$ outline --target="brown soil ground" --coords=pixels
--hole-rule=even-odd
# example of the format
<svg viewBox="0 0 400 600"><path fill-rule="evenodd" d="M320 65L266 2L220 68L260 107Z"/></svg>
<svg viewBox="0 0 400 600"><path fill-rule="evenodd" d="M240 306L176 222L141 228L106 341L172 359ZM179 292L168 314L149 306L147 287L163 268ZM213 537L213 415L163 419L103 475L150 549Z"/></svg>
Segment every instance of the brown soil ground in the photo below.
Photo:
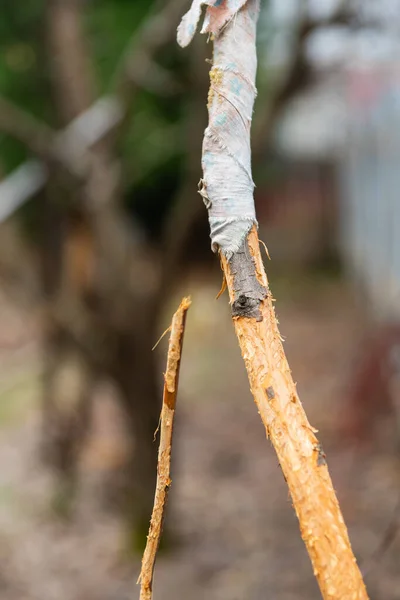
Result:
<svg viewBox="0 0 400 600"><path fill-rule="evenodd" d="M189 314L182 371L174 454L174 469L168 525L178 543L156 563L154 600L312 600L319 595L277 460L265 434L248 389L246 376L230 321L226 297L215 302L216 287L204 276L186 284L184 292L192 292L193 304ZM122 552L125 532L122 520L105 509L101 497L102 482L123 453L118 415L108 390L99 390L93 433L82 461L82 487L72 522L61 524L48 509L53 480L38 459L40 376L40 351L34 317L21 314L3 299L0 322L0 600L125 600L138 598L137 578L140 560L128 561ZM318 429L359 562L366 561L378 543L396 505L398 464L392 451L376 445L368 455L359 456L342 447L336 431L337 420L346 414L346 386L362 331L359 313L342 283L319 283L298 291L290 285L277 286L278 311L288 356L310 422ZM366 577L370 595L374 600L398 600L400 596L400 537ZM165 341L158 350L162 360L165 349ZM172 314L177 297L165 313Z"/></svg>

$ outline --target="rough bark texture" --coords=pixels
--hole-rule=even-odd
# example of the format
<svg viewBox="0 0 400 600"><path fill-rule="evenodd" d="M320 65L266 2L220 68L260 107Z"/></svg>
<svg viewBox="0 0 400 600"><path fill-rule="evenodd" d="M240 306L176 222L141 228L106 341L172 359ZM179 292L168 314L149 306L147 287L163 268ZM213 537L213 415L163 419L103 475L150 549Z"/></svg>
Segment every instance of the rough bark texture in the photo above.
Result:
<svg viewBox="0 0 400 600"><path fill-rule="evenodd" d="M234 292L234 300L232 304L232 316L237 317L243 317L256 318L257 321L261 321L262 317L260 309L260 303L268 295L268 288L260 284L256 276L253 259L248 251L247 244L244 242L238 252L233 255L229 261L230 269L233 278Z"/></svg>
<svg viewBox="0 0 400 600"><path fill-rule="evenodd" d="M88 380L88 387L97 377L109 377L116 386L134 444L134 452L127 466L124 498L128 503L128 517L131 523L132 547L143 546L154 493L157 452L152 440L158 422L160 403L155 355L150 351L158 316L156 298L160 285L159 266L150 248L135 235L134 228L128 227L123 213L120 182L112 140L107 138L93 145L89 152L81 153L79 146L74 150L88 168L83 170L83 180L66 199L63 211L59 210L56 216L63 233L57 260L48 276L50 323L45 332L52 332L52 340L45 340L46 347L53 345L67 332L68 356L75 354L81 360L83 369L93 373L93 380ZM51 80L60 123L66 124L94 103L97 95L93 61L83 26L84 3L80 0L50 0L47 6L47 42L51 64ZM63 368L64 351L61 347L49 360L45 394L45 410L52 419L54 435L50 439L54 455L62 455L63 472L75 472L83 435L76 436L72 427L77 411L86 417L90 412L83 410L89 401L91 390L67 389L64 394L69 395L69 410L59 411L59 390L52 382ZM51 229L45 229L44 234L45 244L44 259L49 252ZM54 212L58 201L53 193L47 209Z"/></svg>
<svg viewBox="0 0 400 600"><path fill-rule="evenodd" d="M248 373L252 393L268 435L274 446L293 501L293 505L299 520L301 534L312 562L314 572L325 600L364 600L368 598L362 578L350 545L347 531L330 478L323 451L301 405L281 341L271 295L267 294L264 298L256 298L257 308L260 314L256 317L238 316L234 308L233 315L234 325ZM248 272L239 281L235 270L238 259L233 257L228 261L221 253L221 259L233 308L237 296L246 295L248 286L246 282L256 278L261 289L268 290L268 283L260 252L257 231L253 228L240 251L245 253L250 259L240 265Z"/></svg>
<svg viewBox="0 0 400 600"><path fill-rule="evenodd" d="M160 420L160 441L158 457L158 463L157 480L154 504L146 546L143 556L141 572L138 581L141 585L140 600L152 600L152 582L157 550L159 546L169 488L171 484L170 471L173 428L179 378L179 373L186 317L191 302L189 298L184 298L181 303L172 320L164 387L162 410Z"/></svg>

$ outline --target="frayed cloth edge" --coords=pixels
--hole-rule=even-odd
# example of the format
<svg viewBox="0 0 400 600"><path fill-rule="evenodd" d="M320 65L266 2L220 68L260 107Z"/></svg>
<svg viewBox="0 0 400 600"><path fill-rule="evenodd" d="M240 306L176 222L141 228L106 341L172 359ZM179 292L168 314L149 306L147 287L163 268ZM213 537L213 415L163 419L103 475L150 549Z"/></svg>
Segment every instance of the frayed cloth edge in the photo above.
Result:
<svg viewBox="0 0 400 600"><path fill-rule="evenodd" d="M228 261L236 252L238 252L244 240L247 236L254 225L258 230L258 223L255 217L232 217L226 219L219 227L225 227L233 223L244 223L244 228L235 239L230 239L229 242L223 243L219 243L215 241L215 235L213 235L212 219L209 219L212 233L211 234L211 248L214 253L216 253L220 250Z"/></svg>

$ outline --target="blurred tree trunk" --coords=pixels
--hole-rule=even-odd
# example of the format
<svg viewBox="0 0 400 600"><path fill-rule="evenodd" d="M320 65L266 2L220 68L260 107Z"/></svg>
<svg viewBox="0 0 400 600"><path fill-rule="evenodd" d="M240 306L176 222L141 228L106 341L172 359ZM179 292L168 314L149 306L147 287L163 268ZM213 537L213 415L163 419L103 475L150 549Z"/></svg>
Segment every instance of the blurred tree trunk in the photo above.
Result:
<svg viewBox="0 0 400 600"><path fill-rule="evenodd" d="M84 358L64 325L65 317L58 319L53 316L61 311L73 312L76 302L75 295L78 290L78 279L71 279L72 272L77 273L78 269L84 269L85 257L85 247L79 248L79 237L73 235L65 209L60 205L59 190L56 179L52 177L46 191L41 214L41 230L39 255L41 268L42 290L45 305L44 318L44 359L42 429L41 449L44 460L54 468L59 476L55 499L57 512L69 513L76 486L77 468L77 459L88 430L94 373L89 364ZM71 257L72 246L76 255L80 252L81 256Z"/></svg>
<svg viewBox="0 0 400 600"><path fill-rule="evenodd" d="M152 440L158 421L161 396L158 392L158 370L151 348L159 333L159 318L174 280L182 253L199 216L207 214L195 192L200 175L201 138L207 121L204 101L208 87L208 76L204 60L211 53L204 40L195 42L196 51L190 53L188 68L179 66L170 78L163 64L163 50L174 35L177 22L189 0L172 0L155 4L157 10L136 31L116 71L113 100L129 113L139 87L165 99L166 81L173 84L177 73L189 85L177 102L184 98L184 140L178 140L186 169L170 211L162 225L160 246L147 241L143 228L130 227L122 209L120 165L113 145L126 128L127 120L88 151L83 151L80 135L85 133L82 121L76 138L66 140L63 150L74 162L73 173L47 164L52 174L42 209L41 263L41 282L46 305L45 347L47 362L44 384L43 426L46 454L66 480L74 482L79 454L90 420L90 408L93 385L99 377L109 377L116 384L135 446L128 470L130 515L140 534L150 515L156 471L156 446ZM94 66L82 16L87 0L46 0L46 46L57 117L60 125L67 125L98 99ZM293 62L272 96L261 119L253 145L255 158L261 159L277 117L288 101L310 81L310 68L305 62L307 36L317 27L328 23L307 20L298 27ZM23 125L19 111L5 111L2 105L0 128L47 162L53 145L32 143L32 118ZM333 24L344 21L340 10L328 20ZM169 205L162 180L159 190L164 205Z"/></svg>
<svg viewBox="0 0 400 600"><path fill-rule="evenodd" d="M71 252L67 252L77 242L71 235L71 221L68 214L69 199L64 192L60 174L52 172L46 191L42 213L41 258L42 286L46 304L44 336L45 368L43 382L43 421L42 454L60 476L56 491L57 510L69 512L76 482L77 458L87 430L93 379L73 340L59 320L52 318L55 312L54 307L64 312L74 305L80 293L79 282L70 280L71 272L85 259L76 248L73 263L79 264L71 264ZM66 124L90 103L89 83L86 70L85 76L75 79L74 70L81 69L77 14L79 6L75 1L61 2L57 0L48 0L46 25L48 54L53 60L51 73L57 113L62 124ZM70 48L68 58L62 51L65 44Z"/></svg>
<svg viewBox="0 0 400 600"><path fill-rule="evenodd" d="M95 375L108 376L116 385L134 444L134 452L127 466L125 489L135 546L144 544L153 501L157 463L157 445L152 441L158 425L161 403L157 365L151 348L159 333L158 326L167 295L173 283L181 253L194 220L201 212L202 204L196 200L194 192L198 177L202 133L206 122L206 111L202 101L208 86L207 71L203 66L207 51L206 44L199 42L189 71L192 97L187 116L186 169L175 203L165 225L160 249L146 241L145 234L129 227L122 213L119 174L113 155L113 143L110 137L91 149L82 185L73 190L74 197L60 203L56 191L49 190L51 201L48 205L48 217L53 214L54 226L46 228L43 264L50 259L53 265L45 270L55 307L48 331L48 366L46 382L45 405L50 441L55 447L52 455L57 457L57 466L64 476L74 472L88 422L91 389ZM49 0L47 18L49 52L53 62L52 80L56 105L62 124L66 124L96 99L92 61L82 28L82 0ZM59 402L56 381L65 370L65 360L80 366L82 372L75 377L86 389L77 385L69 390L69 411L55 408Z"/></svg>
<svg viewBox="0 0 400 600"><path fill-rule="evenodd" d="M139 323L132 323L132 327L123 334L119 335L110 366L112 376L117 385L122 404L128 418L127 424L132 436L134 447L133 453L126 467L123 488L128 505L127 512L129 526L129 547L134 550L141 550L146 540L149 518L154 496L154 490L157 468L157 444L153 441L158 424L160 411L159 400L160 394L159 375L150 341L156 339L155 326L141 327ZM146 315L142 312L141 318L148 322ZM152 318L158 315L148 314Z"/></svg>
<svg viewBox="0 0 400 600"><path fill-rule="evenodd" d="M127 499L134 529L139 533L146 528L151 511L155 481L157 457L153 436L157 426L161 401L158 388L157 369L151 347L156 337L158 316L154 299L159 287L157 266L151 265L157 259L132 232L128 230L120 213L120 200L118 174L109 141L104 140L91 150L84 185L78 189L78 209L75 198L69 198L59 211L53 210L58 198L52 193L52 202L48 204L48 215L56 213L54 227L46 226L43 259L54 263L46 270L46 286L50 288L58 313L48 329L46 345L48 349L45 398L46 430L58 470L69 479L75 473L79 452L89 421L89 408L94 376L109 375L115 382L134 442L134 452L127 473ZM82 30L82 2L78 0L49 0L47 18L49 54L52 58L54 95L60 119L63 125L85 110L96 98L91 57ZM69 360L73 362L77 371L74 376L76 385L68 384L68 410L64 410L58 382ZM54 230L64 232L64 238L60 234L54 241ZM64 335L70 327L75 335ZM61 240L62 250L54 248ZM98 343L99 331L102 342Z"/></svg>

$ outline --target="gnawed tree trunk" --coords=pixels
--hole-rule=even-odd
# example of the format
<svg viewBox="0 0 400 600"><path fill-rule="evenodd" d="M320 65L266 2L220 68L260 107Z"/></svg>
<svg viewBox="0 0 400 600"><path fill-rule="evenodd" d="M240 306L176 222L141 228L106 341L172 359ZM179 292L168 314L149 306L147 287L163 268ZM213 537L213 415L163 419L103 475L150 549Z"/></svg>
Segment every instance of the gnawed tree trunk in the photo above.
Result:
<svg viewBox="0 0 400 600"><path fill-rule="evenodd" d="M251 165L250 134L253 106L256 94L255 79L257 63L256 46L256 28L260 0L229 0L217 3L213 0L194 0L178 29L178 42L185 47L194 35L203 5L207 6L202 32L213 36L214 50L208 99L209 123L204 135L202 160L203 176L200 192L208 210L213 250L219 252L228 288L233 321L247 372L252 393L267 433L276 451L299 520L300 530L312 563L314 572L325 600L367 600L368 596L350 544L346 528L328 471L324 453L301 405L283 348L268 282L261 256L256 226Z"/></svg>

